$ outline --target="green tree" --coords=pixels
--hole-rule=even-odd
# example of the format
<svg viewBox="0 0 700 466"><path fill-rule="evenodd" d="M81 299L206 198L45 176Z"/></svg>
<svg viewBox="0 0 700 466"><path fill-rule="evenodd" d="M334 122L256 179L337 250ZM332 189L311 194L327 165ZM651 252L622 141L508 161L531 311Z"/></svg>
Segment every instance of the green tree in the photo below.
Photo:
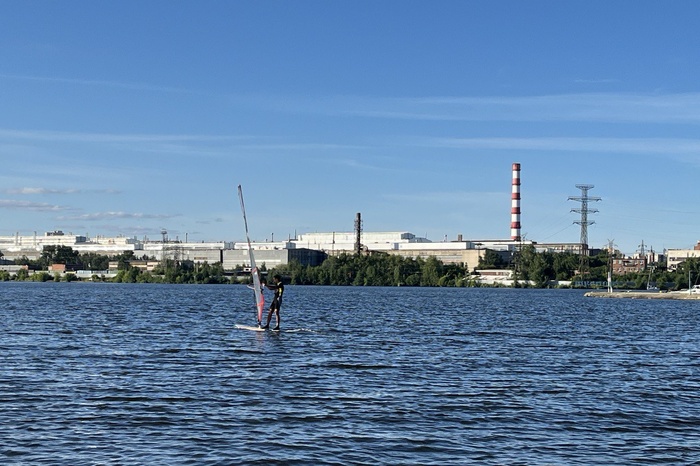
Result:
<svg viewBox="0 0 700 466"><path fill-rule="evenodd" d="M83 253L79 255L79 260L81 267L87 270L107 270L109 266L109 257L107 256L91 252L89 253Z"/></svg>
<svg viewBox="0 0 700 466"><path fill-rule="evenodd" d="M123 270L127 270L131 267L130 263L134 258L134 251L127 251L114 257L118 263L117 270L119 271Z"/></svg>
<svg viewBox="0 0 700 466"><path fill-rule="evenodd" d="M463 286L463 281L467 274L467 267L456 264L451 264L447 265L442 265L442 275L439 280L438 285L441 286Z"/></svg>
<svg viewBox="0 0 700 466"><path fill-rule="evenodd" d="M137 283L140 275L141 275L141 270L135 267L131 267L130 269L126 270L119 270L117 274L113 280L118 283Z"/></svg>
<svg viewBox="0 0 700 466"><path fill-rule="evenodd" d="M553 260L552 264L555 280L569 280L573 276L579 265L579 259L577 255L569 252L562 253L553 254Z"/></svg>
<svg viewBox="0 0 700 466"><path fill-rule="evenodd" d="M550 281L555 279L555 275L553 266L554 258L552 253L542 253L537 259L534 264L533 279L536 287L543 287L548 286Z"/></svg>
<svg viewBox="0 0 700 466"><path fill-rule="evenodd" d="M479 258L478 269L501 269L506 268L508 264L503 259L499 253L489 249L485 249L483 256Z"/></svg>
<svg viewBox="0 0 700 466"><path fill-rule="evenodd" d="M421 268L421 280L420 282L421 286L438 286L441 273L441 269L442 263L435 257L432 256L426 259Z"/></svg>
<svg viewBox="0 0 700 466"><path fill-rule="evenodd" d="M53 264L79 264L79 253L68 246L58 245L51 245L47 246L44 246L42 253L39 260L42 264L42 268L46 268Z"/></svg>
<svg viewBox="0 0 700 466"><path fill-rule="evenodd" d="M691 257L679 265L676 271L676 275L674 280L675 284L675 289L679 290L691 287L700 281L700 259Z"/></svg>
<svg viewBox="0 0 700 466"><path fill-rule="evenodd" d="M49 281L55 279L52 275L45 271L41 271L33 274L34 275L29 276L29 280L31 281L44 282Z"/></svg>

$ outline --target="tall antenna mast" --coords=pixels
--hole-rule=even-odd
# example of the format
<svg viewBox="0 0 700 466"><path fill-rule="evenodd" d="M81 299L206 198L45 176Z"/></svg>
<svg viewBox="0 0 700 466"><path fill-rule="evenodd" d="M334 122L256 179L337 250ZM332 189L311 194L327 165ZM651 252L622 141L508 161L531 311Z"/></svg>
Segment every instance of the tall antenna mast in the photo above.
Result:
<svg viewBox="0 0 700 466"><path fill-rule="evenodd" d="M588 220L588 214L597 213L598 209L589 208L589 202L594 201L600 201L601 197L592 197L588 195L588 191L594 187L594 185L589 185L579 184L575 186L581 190L581 196L572 196L567 199L576 201L581 203L581 207L572 209L571 212L575 212L580 214L580 220L572 223L580 225L581 230L580 237L580 258L579 273L583 280L588 272L588 258L589 254L588 243L588 236L587 232L588 226L596 222Z"/></svg>

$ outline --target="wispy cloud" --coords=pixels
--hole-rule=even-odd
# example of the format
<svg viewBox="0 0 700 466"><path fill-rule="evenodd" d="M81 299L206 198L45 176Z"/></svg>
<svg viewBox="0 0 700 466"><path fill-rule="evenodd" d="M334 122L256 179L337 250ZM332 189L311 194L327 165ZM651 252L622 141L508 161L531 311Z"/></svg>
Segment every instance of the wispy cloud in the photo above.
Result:
<svg viewBox="0 0 700 466"><path fill-rule="evenodd" d="M53 204L32 202L28 201L14 200L0 199L0 208L12 210L23 210L47 212L69 210L68 207Z"/></svg>
<svg viewBox="0 0 700 466"><path fill-rule="evenodd" d="M195 223L203 225L207 225L219 223L224 223L225 221L222 217L218 217L211 220L199 220L195 221Z"/></svg>
<svg viewBox="0 0 700 466"><path fill-rule="evenodd" d="M600 152L638 154L642 153L677 154L700 154L700 139L648 138L580 138L555 137L549 138L505 138L428 138L414 143L428 147L487 150L485 149L505 150L571 151Z"/></svg>
<svg viewBox="0 0 700 466"><path fill-rule="evenodd" d="M45 188L25 187L20 188L14 188L6 189L5 192L9 194L37 195L46 194L74 194L79 192L79 190L73 189L53 189Z"/></svg>
<svg viewBox="0 0 700 466"><path fill-rule="evenodd" d="M700 93L615 93L595 92L525 96L453 96L385 97L342 95L308 96L237 95L219 95L237 106L251 106L258 109L264 108L291 113L305 113L385 119L435 121L582 121L667 123L671 122L700 123ZM205 91L152 84L93 79L43 76L20 75L0 73L0 80L11 80L72 85L108 87L130 90L191 94L214 95ZM608 84L620 81L612 78L578 78L573 81L577 84ZM139 142L155 136L128 136L120 136L122 142L130 137ZM98 140L114 138L114 135L90 135ZM57 137L46 131L45 136L52 138ZM62 137L71 137L64 132Z"/></svg>
<svg viewBox="0 0 700 466"><path fill-rule="evenodd" d="M340 158L331 160L330 163L347 168L359 170L381 171L385 171L390 169L375 164L367 163L367 161L361 161L355 158Z"/></svg>
<svg viewBox="0 0 700 466"><path fill-rule="evenodd" d="M254 136L240 135L171 134L129 134L34 130L19 130L4 128L0 128L0 149L3 147L1 143L6 142L5 147L11 147L4 152L14 152L27 151L26 146L52 144L74 144L99 146L100 151L114 150L143 153L206 157L215 158L230 157L232 149L249 146L256 147L249 142L257 140Z"/></svg>
<svg viewBox="0 0 700 466"><path fill-rule="evenodd" d="M161 231L161 227L156 227L144 225L117 225L109 223L98 224L92 223L88 226L84 224L75 223L77 224L64 224L62 228L74 231L81 231L89 227L90 231L101 232L98 234L105 234L133 236L149 236L157 238L160 238ZM168 232L174 234L170 229Z"/></svg>
<svg viewBox="0 0 700 466"><path fill-rule="evenodd" d="M24 144L57 143L95 145L103 146L112 145L118 150L145 153L216 158L228 158L232 155L254 151L265 152L313 152L324 153L343 150L350 151L366 150L369 146L328 142L304 142L283 140L279 138L248 135L212 135L190 134L124 134L29 130L0 129L0 141L20 141Z"/></svg>
<svg viewBox="0 0 700 466"><path fill-rule="evenodd" d="M447 203L474 204L482 205L492 202L503 202L504 196L504 192L479 192L457 191L431 191L427 192L418 192L407 194L388 194L383 197L393 201L412 203L438 203L442 205Z"/></svg>
<svg viewBox="0 0 700 466"><path fill-rule="evenodd" d="M117 211L119 212L104 212L84 214L69 216L61 216L57 218L60 220L71 220L94 221L100 221L114 219L167 219L181 216L178 214L174 215L168 214L154 214L132 213Z"/></svg>
<svg viewBox="0 0 700 466"><path fill-rule="evenodd" d="M121 134L99 133L70 132L35 130L22 130L0 129L0 138L9 139L50 141L92 143L144 143L191 142L216 142L237 141L248 138L248 136L206 135L180 134Z"/></svg>
<svg viewBox="0 0 700 466"><path fill-rule="evenodd" d="M89 79L41 76L18 75L6 74L0 74L0 79L48 83L67 84L71 85L92 86L118 88L130 90L167 92L174 93L204 94L200 91L169 86L152 85L152 84Z"/></svg>
<svg viewBox="0 0 700 466"><path fill-rule="evenodd" d="M19 188L11 188L4 190L5 193L18 195L56 195L73 194L90 193L94 194L98 193L115 194L119 193L120 191L112 189L103 189L87 190L70 188L60 189L33 187L21 187Z"/></svg>
<svg viewBox="0 0 700 466"><path fill-rule="evenodd" d="M616 83L620 81L618 79L602 78L580 78L574 80L575 83L584 84L607 84Z"/></svg>
<svg viewBox="0 0 700 466"><path fill-rule="evenodd" d="M527 122L552 121L677 123L700 123L700 93L668 94L585 93L531 96L446 96L394 98L355 96L336 96L313 98L288 98L280 99L260 98L261 104L273 107L281 111L296 113L303 112L342 116L350 116L371 118L436 121L523 121Z"/></svg>
<svg viewBox="0 0 700 466"><path fill-rule="evenodd" d="M345 149L354 150L366 149L366 146L325 143L301 142L297 143L287 142L288 143L268 144L270 143L258 144L246 144L237 146L238 149L253 150L271 150L294 151L324 151Z"/></svg>

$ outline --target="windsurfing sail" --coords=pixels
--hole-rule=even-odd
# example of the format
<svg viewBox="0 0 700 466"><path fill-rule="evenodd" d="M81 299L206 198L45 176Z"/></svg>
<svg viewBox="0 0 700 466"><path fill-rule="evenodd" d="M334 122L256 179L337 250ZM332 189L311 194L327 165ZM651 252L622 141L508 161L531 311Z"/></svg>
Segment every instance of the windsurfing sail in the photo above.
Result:
<svg viewBox="0 0 700 466"><path fill-rule="evenodd" d="M260 325L262 321L263 310L264 306L264 299L262 291L262 287L260 278L260 274L255 262L254 255L249 235L247 220L243 197L242 189L241 185L238 185L238 193L244 221L247 242L251 269L251 275L253 279L253 286L255 301L256 314L258 325Z"/></svg>

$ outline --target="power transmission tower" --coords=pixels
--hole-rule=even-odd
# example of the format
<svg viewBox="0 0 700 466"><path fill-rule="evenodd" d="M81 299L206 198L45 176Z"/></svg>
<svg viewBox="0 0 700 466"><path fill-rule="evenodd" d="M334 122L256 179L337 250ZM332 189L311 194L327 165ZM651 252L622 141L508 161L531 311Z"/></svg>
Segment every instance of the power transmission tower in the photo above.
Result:
<svg viewBox="0 0 700 466"><path fill-rule="evenodd" d="M646 250L645 245L643 239L641 245L637 246L641 249L639 249L640 258L644 259L646 256Z"/></svg>
<svg viewBox="0 0 700 466"><path fill-rule="evenodd" d="M646 270L651 261L653 261L653 247L651 250L650 256L648 256L649 252L649 251L646 247L644 242L642 239L641 245L637 246L639 247L639 258L643 260L643 268Z"/></svg>
<svg viewBox="0 0 700 466"><path fill-rule="evenodd" d="M575 212L580 214L580 220L572 223L580 225L581 229L580 242L580 255L579 274L584 281L588 271L589 262L588 239L587 228L596 222L588 220L588 214L597 213L598 209L589 208L589 202L594 201L600 201L601 197L590 197L587 192L595 186L591 185L586 185L580 184L575 186L581 190L581 196L569 196L568 200L576 201L581 203L581 207L572 209L571 212Z"/></svg>

